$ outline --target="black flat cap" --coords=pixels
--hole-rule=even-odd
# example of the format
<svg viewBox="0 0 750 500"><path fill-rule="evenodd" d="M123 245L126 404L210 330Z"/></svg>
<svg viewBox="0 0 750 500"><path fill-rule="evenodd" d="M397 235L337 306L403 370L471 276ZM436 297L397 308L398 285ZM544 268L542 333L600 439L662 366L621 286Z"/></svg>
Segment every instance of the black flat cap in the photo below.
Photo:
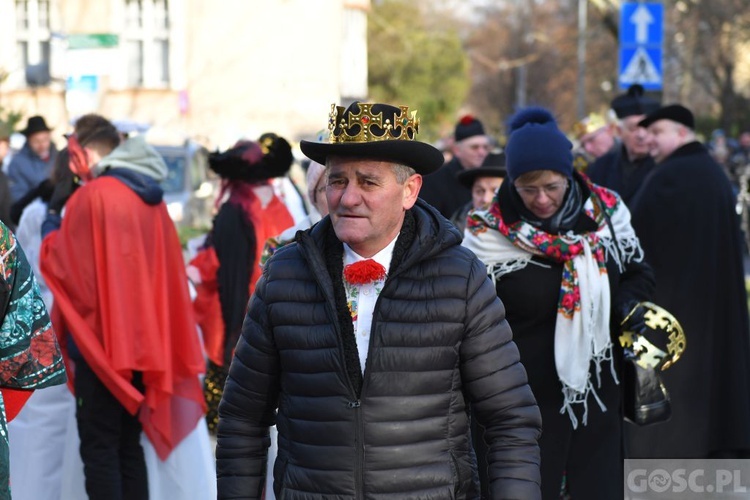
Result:
<svg viewBox="0 0 750 500"><path fill-rule="evenodd" d="M660 108L650 113L642 120L637 124L642 127L646 127L660 120L668 120L682 124L691 129L694 129L694 117L692 112L684 106L677 104L672 104Z"/></svg>

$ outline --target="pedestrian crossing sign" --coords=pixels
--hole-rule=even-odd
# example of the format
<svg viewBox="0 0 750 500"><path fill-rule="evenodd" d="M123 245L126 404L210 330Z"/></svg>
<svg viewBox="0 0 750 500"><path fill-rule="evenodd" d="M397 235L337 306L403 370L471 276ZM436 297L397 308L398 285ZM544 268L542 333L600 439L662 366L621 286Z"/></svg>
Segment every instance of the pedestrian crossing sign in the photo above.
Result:
<svg viewBox="0 0 750 500"><path fill-rule="evenodd" d="M663 25L663 4L652 2L622 2L621 7L620 25L619 64L618 82L621 89L625 89L634 84L641 84L646 90L661 90L663 80L662 59Z"/></svg>
<svg viewBox="0 0 750 500"><path fill-rule="evenodd" d="M661 87L662 77L660 68L660 51L649 49L642 47L638 47L634 49L624 49L621 51L624 67L621 71L620 76L620 82L626 87L636 83L640 84L646 88L654 86Z"/></svg>

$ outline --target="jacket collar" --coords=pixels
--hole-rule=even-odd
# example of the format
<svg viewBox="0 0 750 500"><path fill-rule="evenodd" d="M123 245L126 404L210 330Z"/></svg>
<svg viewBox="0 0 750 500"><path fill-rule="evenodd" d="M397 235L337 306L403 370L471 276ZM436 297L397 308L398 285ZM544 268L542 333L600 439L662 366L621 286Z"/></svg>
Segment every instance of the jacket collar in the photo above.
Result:
<svg viewBox="0 0 750 500"><path fill-rule="evenodd" d="M665 161L674 158L678 158L686 156L702 153L707 153L707 150L703 144L697 141L693 141L683 145L675 150L667 157Z"/></svg>

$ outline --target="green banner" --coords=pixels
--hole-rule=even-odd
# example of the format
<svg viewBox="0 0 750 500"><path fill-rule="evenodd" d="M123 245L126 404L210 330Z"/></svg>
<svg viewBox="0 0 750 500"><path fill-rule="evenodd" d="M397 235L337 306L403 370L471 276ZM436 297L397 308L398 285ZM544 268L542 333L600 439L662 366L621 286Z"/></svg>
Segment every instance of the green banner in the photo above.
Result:
<svg viewBox="0 0 750 500"><path fill-rule="evenodd" d="M67 36L68 45L68 49L87 49L110 48L114 48L118 46L119 42L119 37L115 34L100 33L96 34L71 34Z"/></svg>

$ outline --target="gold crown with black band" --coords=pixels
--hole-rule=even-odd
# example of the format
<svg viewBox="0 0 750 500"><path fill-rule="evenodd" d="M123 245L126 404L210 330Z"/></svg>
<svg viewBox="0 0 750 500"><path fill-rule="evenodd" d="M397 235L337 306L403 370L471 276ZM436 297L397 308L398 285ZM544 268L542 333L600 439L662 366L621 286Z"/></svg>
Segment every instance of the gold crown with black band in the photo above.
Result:
<svg viewBox="0 0 750 500"><path fill-rule="evenodd" d="M418 132L419 120L416 116L416 110L410 113L407 106L398 106L400 113L393 116L392 120L388 118L384 119L382 112L376 113L372 112L373 103L357 103L360 112L356 114L351 112L345 113L346 109L342 106L331 105L328 127L330 131L329 143L361 143L392 140L414 140Z"/></svg>
<svg viewBox="0 0 750 500"><path fill-rule="evenodd" d="M686 337L680 324L674 316L663 308L650 302L639 302L620 324L625 325L632 315L640 308L645 308L644 317L646 326L652 331L664 332L667 336L666 352L653 344L642 335L632 331L624 330L619 337L620 344L624 349L632 351L638 365L645 369L651 368L663 371L672 366L682 355L686 347Z"/></svg>

